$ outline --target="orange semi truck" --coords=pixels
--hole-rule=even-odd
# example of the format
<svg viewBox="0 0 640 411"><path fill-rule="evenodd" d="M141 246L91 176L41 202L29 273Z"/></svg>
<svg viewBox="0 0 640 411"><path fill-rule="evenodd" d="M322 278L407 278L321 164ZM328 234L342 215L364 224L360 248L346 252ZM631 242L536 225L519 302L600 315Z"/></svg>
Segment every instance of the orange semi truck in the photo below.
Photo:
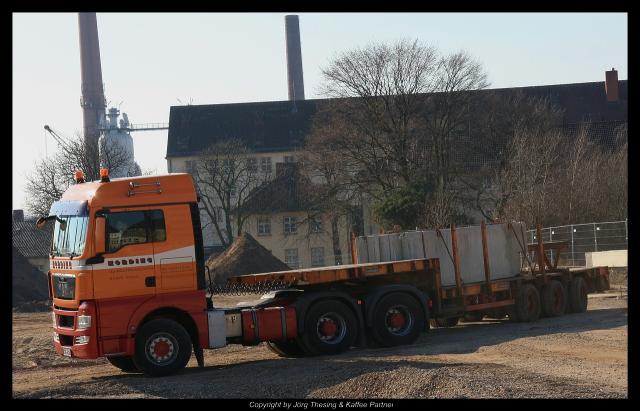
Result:
<svg viewBox="0 0 640 411"><path fill-rule="evenodd" d="M76 173L76 181L51 208L50 215L37 220L38 227L52 221L54 226L48 278L53 307L54 345L58 354L81 359L107 358L111 364L126 372L140 372L152 376L170 375L185 367L193 352L200 367L204 365L203 349L219 348L229 344L255 345L266 341L269 348L282 356L296 356L336 354L355 346L393 346L411 343L430 327L430 318L440 326L454 326L462 316L484 314L510 317L517 321L532 321L543 315L555 315L586 310L588 292L608 286L608 270L604 267L576 270L556 268L515 274L512 278L470 284L442 285L438 258L362 264L347 265L242 276L229 279L229 287L248 290L287 285L264 295L257 303L225 309L214 309L205 265L197 195L190 174L178 174L110 179L105 169L99 181L85 182L81 173Z"/></svg>

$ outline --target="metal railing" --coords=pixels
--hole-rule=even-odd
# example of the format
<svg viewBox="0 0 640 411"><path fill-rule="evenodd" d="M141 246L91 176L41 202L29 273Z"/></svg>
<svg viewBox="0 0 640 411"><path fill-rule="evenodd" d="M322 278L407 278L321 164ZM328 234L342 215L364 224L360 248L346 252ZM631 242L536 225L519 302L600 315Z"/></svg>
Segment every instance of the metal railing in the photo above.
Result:
<svg viewBox="0 0 640 411"><path fill-rule="evenodd" d="M585 252L591 252L617 250L624 250L628 249L628 220L622 221L589 223L550 227L543 228L541 231L543 242L547 242L568 241L568 246L566 251L561 254L559 265L570 266L586 266ZM537 244L536 229L527 231L528 240L529 244ZM554 258L553 251L548 251L549 255Z"/></svg>

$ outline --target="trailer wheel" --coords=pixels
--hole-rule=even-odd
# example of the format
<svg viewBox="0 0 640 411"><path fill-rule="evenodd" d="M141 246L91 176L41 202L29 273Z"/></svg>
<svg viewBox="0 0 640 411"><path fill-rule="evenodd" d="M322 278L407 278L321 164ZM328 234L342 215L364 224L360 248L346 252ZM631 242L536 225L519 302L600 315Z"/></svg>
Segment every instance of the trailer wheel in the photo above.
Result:
<svg viewBox="0 0 640 411"><path fill-rule="evenodd" d="M136 335L134 361L135 365L146 375L155 377L173 374L185 367L191 355L192 349L192 343L189 335L182 325L173 320L165 319L152 319L142 326Z"/></svg>
<svg viewBox="0 0 640 411"><path fill-rule="evenodd" d="M306 314L305 318L304 329L301 335L300 342L304 352L310 355L320 355L335 354L343 352L349 349L354 343L357 337L358 331L358 322L355 315L348 306L337 300L332 299L318 302L310 307Z"/></svg>
<svg viewBox="0 0 640 411"><path fill-rule="evenodd" d="M124 372L130 373L141 372L136 366L134 362L132 357L124 356L116 356L118 357L106 356L107 360L114 366Z"/></svg>
<svg viewBox="0 0 640 411"><path fill-rule="evenodd" d="M305 353L298 343L294 340L284 342L280 341L266 341L267 348L278 355L282 357L294 358L301 357L305 356Z"/></svg>
<svg viewBox="0 0 640 411"><path fill-rule="evenodd" d="M569 288L569 302L570 312L577 313L581 313L586 311L588 303L588 295L587 288L585 280L581 277L574 277L570 283Z"/></svg>
<svg viewBox="0 0 640 411"><path fill-rule="evenodd" d="M385 347L389 347L413 343L419 336L425 325L425 315L422 307L418 301L414 298L405 293L392 293L385 296L376 304L374 308L370 333L371 339L380 346Z"/></svg>
<svg viewBox="0 0 640 411"><path fill-rule="evenodd" d="M596 278L595 285L596 283L596 289L598 292L602 292L610 289L610 285L608 277L602 275L598 275Z"/></svg>
<svg viewBox="0 0 640 411"><path fill-rule="evenodd" d="M536 287L531 284L524 284L517 295L515 305L515 313L516 321L527 322L535 321L540 317L541 309L540 296Z"/></svg>
<svg viewBox="0 0 640 411"><path fill-rule="evenodd" d="M558 280L553 280L542 287L542 310L545 316L552 317L559 316L565 313L567 302L567 293L564 286Z"/></svg>
<svg viewBox="0 0 640 411"><path fill-rule="evenodd" d="M453 327L457 325L460 319L460 317L450 317L448 318L439 318L434 320L436 326L439 327Z"/></svg>

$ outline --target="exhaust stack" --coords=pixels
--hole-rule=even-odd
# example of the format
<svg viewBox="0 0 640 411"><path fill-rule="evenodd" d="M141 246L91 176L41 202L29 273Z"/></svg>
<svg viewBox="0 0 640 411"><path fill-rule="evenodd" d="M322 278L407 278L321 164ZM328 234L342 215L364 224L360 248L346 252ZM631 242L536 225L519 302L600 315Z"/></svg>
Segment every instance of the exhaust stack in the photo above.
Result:
<svg viewBox="0 0 640 411"><path fill-rule="evenodd" d="M96 148L90 152L95 151L95 158L93 163L98 164L98 152L97 148L100 135L99 127L104 118L106 105L102 79L100 54L98 36L96 13L78 13L80 47L81 69L81 105L83 112L84 140L88 147Z"/></svg>
<svg viewBox="0 0 640 411"><path fill-rule="evenodd" d="M301 100L305 100L304 92L303 73L301 53L301 48L299 24L299 19L297 15L287 15L285 18L286 44L287 69L288 81L288 95L290 101Z"/></svg>

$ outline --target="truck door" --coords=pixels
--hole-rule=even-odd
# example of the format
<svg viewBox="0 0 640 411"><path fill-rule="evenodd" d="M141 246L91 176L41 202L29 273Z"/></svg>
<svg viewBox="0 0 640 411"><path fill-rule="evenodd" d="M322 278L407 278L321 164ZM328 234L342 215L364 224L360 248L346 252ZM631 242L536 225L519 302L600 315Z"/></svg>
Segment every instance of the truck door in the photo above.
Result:
<svg viewBox="0 0 640 411"><path fill-rule="evenodd" d="M162 209L150 210L151 225L153 229L153 241L156 276L158 284L157 293L165 293L197 290L197 286L194 238L190 209L187 204L162 206Z"/></svg>
<svg viewBox="0 0 640 411"><path fill-rule="evenodd" d="M150 225L149 211L138 209L129 209L125 210L112 211L105 213L106 221L106 236L104 262L94 269L94 296L99 299L106 298L142 296L151 296L156 294L156 279L152 232Z"/></svg>

